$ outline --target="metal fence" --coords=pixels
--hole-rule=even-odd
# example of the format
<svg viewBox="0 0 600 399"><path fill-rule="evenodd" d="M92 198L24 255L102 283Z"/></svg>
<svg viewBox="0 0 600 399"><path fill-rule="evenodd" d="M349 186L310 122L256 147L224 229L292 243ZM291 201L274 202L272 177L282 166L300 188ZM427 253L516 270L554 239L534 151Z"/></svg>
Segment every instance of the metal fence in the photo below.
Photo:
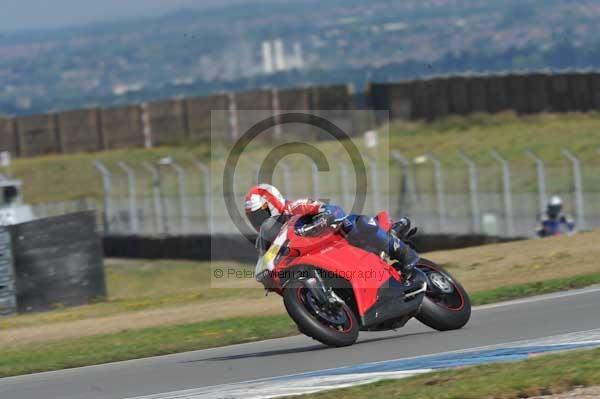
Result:
<svg viewBox="0 0 600 399"><path fill-rule="evenodd" d="M478 154L479 161L461 152L453 156L445 155L443 162L430 153L411 160L394 150L389 166L367 163L370 183L363 214L373 214L388 207L393 216L407 215L426 233L479 233L511 237L532 236L549 195L559 195L563 199L565 212L573 216L578 230L600 228L600 159L582 161L570 151L561 149L562 160L545 161L529 150L518 160L509 161L496 151L486 154L486 161ZM197 233L237 233L213 180L220 179L209 166L200 162L181 164L172 159L164 159L160 162L133 165L123 162L112 164L95 163L104 192L101 201L85 200L34 205L35 216L51 216L78 210L97 209L101 226L106 234L171 235ZM340 163L324 174L308 162L302 169L279 163L272 181L289 198L308 197L324 199L350 209L353 201L354 179L351 165ZM236 172L237 189L234 193L241 208L246 189L258 181L258 166L247 165L242 172ZM384 184L382 175L390 181Z"/></svg>

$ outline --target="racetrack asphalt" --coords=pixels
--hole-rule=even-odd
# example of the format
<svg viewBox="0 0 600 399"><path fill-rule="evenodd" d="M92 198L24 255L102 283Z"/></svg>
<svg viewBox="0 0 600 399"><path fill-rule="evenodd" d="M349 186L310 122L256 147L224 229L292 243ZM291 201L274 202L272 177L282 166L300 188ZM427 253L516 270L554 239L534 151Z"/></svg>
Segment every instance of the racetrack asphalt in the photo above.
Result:
<svg viewBox="0 0 600 399"><path fill-rule="evenodd" d="M548 295L474 308L470 323L464 329L442 333L432 330L415 321L411 321L403 328L395 332L361 333L359 342L353 346L344 348L328 348L304 336L298 336L130 361L0 379L0 398L21 399L60 399L83 398L89 399L112 398L119 399L258 379L385 360L400 359L545 337L600 328L600 286Z"/></svg>

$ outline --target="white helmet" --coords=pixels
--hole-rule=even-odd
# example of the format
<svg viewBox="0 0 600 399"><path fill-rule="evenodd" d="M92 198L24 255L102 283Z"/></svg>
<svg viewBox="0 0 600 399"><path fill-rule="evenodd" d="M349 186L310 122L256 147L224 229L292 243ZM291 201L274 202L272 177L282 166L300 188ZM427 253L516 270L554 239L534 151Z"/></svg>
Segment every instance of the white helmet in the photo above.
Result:
<svg viewBox="0 0 600 399"><path fill-rule="evenodd" d="M262 223L271 216L277 216L285 212L286 206L286 201L278 189L269 184L260 184L250 189L245 198L245 208L246 214L250 222L258 232Z"/></svg>
<svg viewBox="0 0 600 399"><path fill-rule="evenodd" d="M554 218L561 214L563 204L562 199L557 195L553 195L548 202L547 207L547 213L549 217Z"/></svg>

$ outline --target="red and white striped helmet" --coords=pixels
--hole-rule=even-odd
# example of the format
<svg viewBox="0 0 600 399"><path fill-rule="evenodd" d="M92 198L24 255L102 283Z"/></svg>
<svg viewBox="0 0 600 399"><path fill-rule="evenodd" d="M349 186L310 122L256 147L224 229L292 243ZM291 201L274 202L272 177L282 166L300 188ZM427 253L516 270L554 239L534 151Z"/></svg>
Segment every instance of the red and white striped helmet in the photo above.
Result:
<svg viewBox="0 0 600 399"><path fill-rule="evenodd" d="M260 184L251 188L245 198L245 210L249 220L255 229L259 231L261 225L268 217L277 216L285 212L286 208L286 201L278 189L269 184Z"/></svg>

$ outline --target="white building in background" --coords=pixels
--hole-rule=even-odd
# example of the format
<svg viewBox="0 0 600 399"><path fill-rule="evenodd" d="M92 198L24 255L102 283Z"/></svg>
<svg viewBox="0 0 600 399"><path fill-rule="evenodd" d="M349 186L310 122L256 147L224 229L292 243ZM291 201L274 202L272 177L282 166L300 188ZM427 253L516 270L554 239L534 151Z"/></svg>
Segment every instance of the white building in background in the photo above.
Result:
<svg viewBox="0 0 600 399"><path fill-rule="evenodd" d="M268 74L294 69L302 69L305 65L303 57L303 51L301 43L295 42L292 47L291 53L286 53L284 40L276 39L271 41L262 41L262 48L263 73Z"/></svg>
<svg viewBox="0 0 600 399"><path fill-rule="evenodd" d="M278 71L282 71L286 70L286 66L283 42L281 39L276 39L273 43L274 50L275 66L275 70Z"/></svg>
<svg viewBox="0 0 600 399"><path fill-rule="evenodd" d="M269 74L273 73L274 69L272 53L272 46L270 41L263 41L262 44L262 53L263 67L263 71L265 74Z"/></svg>
<svg viewBox="0 0 600 399"><path fill-rule="evenodd" d="M300 42L295 42L293 47L294 59L294 65L296 69L302 69L304 66L303 54L302 50L302 46Z"/></svg>

